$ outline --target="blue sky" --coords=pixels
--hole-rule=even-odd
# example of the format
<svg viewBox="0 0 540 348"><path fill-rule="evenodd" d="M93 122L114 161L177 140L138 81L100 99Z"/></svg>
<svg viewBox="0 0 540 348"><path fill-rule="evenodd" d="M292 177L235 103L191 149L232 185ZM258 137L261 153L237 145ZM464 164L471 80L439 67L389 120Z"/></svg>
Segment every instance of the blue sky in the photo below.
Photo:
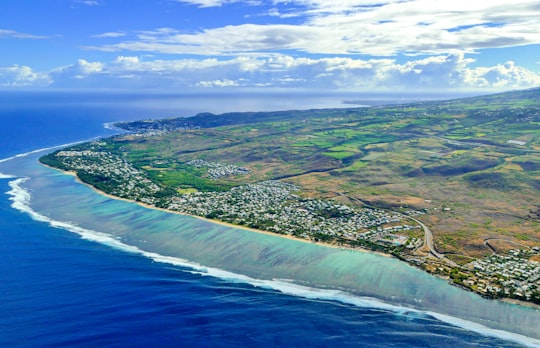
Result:
<svg viewBox="0 0 540 348"><path fill-rule="evenodd" d="M98 89L176 91L196 90L265 89L280 88L359 91L496 91L540 86L540 2L536 0L452 0L211 0L19 0L0 2L0 89Z"/></svg>

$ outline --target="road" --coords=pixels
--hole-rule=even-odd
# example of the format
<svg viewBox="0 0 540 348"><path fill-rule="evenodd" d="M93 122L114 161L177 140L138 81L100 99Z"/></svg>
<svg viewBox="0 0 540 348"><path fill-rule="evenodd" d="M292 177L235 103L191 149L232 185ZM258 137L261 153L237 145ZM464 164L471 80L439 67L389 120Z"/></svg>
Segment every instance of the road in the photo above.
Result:
<svg viewBox="0 0 540 348"><path fill-rule="evenodd" d="M494 240L498 240L502 241L519 246L520 247L529 248L528 246L514 241L509 239L501 238L489 237L491 238L485 238L484 241L484 245L490 249L495 254L497 254L497 252L495 248L490 244L489 245L489 241Z"/></svg>
<svg viewBox="0 0 540 348"><path fill-rule="evenodd" d="M429 249L429 254L435 257L440 260L444 261L448 265L454 267L460 267L455 262L449 259L443 254L439 253L435 248L433 244L433 235L431 231L425 224L418 220L412 217L405 215L403 216L412 220L419 224L423 228L425 236L424 237L424 245Z"/></svg>
<svg viewBox="0 0 540 348"><path fill-rule="evenodd" d="M433 235L430 229L423 223L417 219L406 215L403 215L403 216L412 220L419 224L423 229L425 234L424 239L424 244L428 249L430 254L434 256L439 259L444 259L445 257L444 255L439 253L435 248L433 244Z"/></svg>

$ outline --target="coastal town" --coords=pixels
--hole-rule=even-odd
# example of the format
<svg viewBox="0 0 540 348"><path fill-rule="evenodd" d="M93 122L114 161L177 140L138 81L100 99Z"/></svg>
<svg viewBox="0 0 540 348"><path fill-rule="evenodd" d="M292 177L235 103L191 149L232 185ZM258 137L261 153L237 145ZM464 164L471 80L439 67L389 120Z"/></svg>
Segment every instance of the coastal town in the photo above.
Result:
<svg viewBox="0 0 540 348"><path fill-rule="evenodd" d="M118 156L106 151L95 151L90 149L78 151L60 151L56 153L56 158L58 158L64 169L68 169L75 172L80 179L93 185L107 193L122 198L131 199L145 203L152 204L156 203L155 195L161 191L160 187L147 178L139 171ZM99 142L92 143L92 148L98 147L104 144ZM98 178L98 180L93 180L93 178Z"/></svg>
<svg viewBox="0 0 540 348"><path fill-rule="evenodd" d="M475 286L479 292L499 297L510 297L527 301L536 300L537 304L540 293L540 269L539 262L535 262L528 260L534 255L540 254L540 247L534 247L529 250L511 249L507 255L499 255L495 254L481 260L476 260L467 265L473 269L474 276L467 280L464 280L464 284L471 287Z"/></svg>
<svg viewBox="0 0 540 348"><path fill-rule="evenodd" d="M362 240L377 242L388 242L396 246L407 246L417 241L405 238L391 233L419 228L419 226L401 224L402 216L371 208L353 209L343 204L327 200L301 198L293 193L301 190L297 186L280 181L265 181L252 184L237 186L226 192L199 192L172 198L170 203L166 208L170 210L215 219L234 224L282 234L294 236L314 241L333 241L348 240L352 242ZM391 223L393 227L382 227Z"/></svg>
<svg viewBox="0 0 540 348"><path fill-rule="evenodd" d="M100 183L95 187L109 194L181 213L198 216L271 232L293 236L314 241L339 242L346 244L356 244L361 241L378 244L382 247L407 247L411 249L419 243L419 239L406 237L397 233L421 228L412 222L402 222L406 217L402 214L369 208L355 209L337 202L327 200L303 198L294 193L300 191L300 187L278 180L266 181L236 186L225 192L192 192L185 194L177 193L166 197L164 190L123 159L107 151L97 151L104 143L95 142L89 144L88 149L61 150L55 153L56 164L59 168L75 172L83 180L88 176L100 178ZM250 171L246 168L215 162L211 163L195 158L185 164L198 168L205 168L209 177L215 180L227 175L242 175Z"/></svg>
<svg viewBox="0 0 540 348"><path fill-rule="evenodd" d="M454 263L449 263L422 252L425 241L422 237L412 237L422 233L422 226L416 220L425 213L413 210L401 212L365 207L352 207L335 200L302 197L300 186L278 180L271 180L242 184L222 191L175 190L155 184L144 172L137 169L121 157L106 150L107 144L99 140L80 146L55 152L42 158L41 162L66 171L75 172L81 180L108 194L176 212L192 215L315 242L322 242L348 248L364 248L385 252L433 273L446 277L452 282L490 298L511 298L540 304L540 248L536 247L525 250L513 250L506 254L496 254L459 266ZM241 176L250 172L248 168L220 162L211 162L195 158L183 164L203 171L204 176L214 181L230 176Z"/></svg>

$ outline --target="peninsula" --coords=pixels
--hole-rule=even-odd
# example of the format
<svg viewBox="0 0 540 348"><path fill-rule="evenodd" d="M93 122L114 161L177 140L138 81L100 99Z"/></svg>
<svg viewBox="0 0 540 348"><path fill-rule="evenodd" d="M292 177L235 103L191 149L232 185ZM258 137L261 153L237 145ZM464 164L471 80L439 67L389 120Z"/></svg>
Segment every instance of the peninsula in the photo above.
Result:
<svg viewBox="0 0 540 348"><path fill-rule="evenodd" d="M367 249L389 254L489 298L505 298L540 304L540 88L465 99L370 107L297 111L203 114L187 118L158 119L114 124L128 132L108 138L68 147L42 157L41 163L66 171L74 172L80 180L108 194L170 211L193 215L268 232L341 247Z"/></svg>

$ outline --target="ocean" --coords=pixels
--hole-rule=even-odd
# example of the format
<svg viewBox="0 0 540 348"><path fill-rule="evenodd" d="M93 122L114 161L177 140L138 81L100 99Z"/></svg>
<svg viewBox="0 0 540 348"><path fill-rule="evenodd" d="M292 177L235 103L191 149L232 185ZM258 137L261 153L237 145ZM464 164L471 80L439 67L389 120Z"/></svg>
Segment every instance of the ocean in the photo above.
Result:
<svg viewBox="0 0 540 348"><path fill-rule="evenodd" d="M5 93L0 96L0 317L0 347L94 347L98 346L169 347L335 347L501 347L540 346L540 310L487 300L460 289L394 259L368 253L329 248L214 224L194 218L160 212L102 196L68 176L40 165L36 158L50 150L39 150L116 133L106 125L113 121L194 115L199 112L249 111L344 107L343 101L352 96L299 94L181 95L157 95L36 93Z"/></svg>

